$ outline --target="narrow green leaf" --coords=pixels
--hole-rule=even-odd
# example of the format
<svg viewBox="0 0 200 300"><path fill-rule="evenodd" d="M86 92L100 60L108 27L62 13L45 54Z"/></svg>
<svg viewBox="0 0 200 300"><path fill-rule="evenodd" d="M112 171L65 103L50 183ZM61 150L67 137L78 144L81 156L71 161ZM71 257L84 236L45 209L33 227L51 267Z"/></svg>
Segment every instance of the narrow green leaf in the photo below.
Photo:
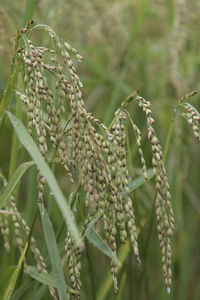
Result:
<svg viewBox="0 0 200 300"><path fill-rule="evenodd" d="M89 242L93 244L96 247L102 252L109 257L119 266L121 266L121 264L119 260L115 254L111 249L105 242L101 237L95 230L93 227L90 227L90 228L86 230L85 235Z"/></svg>
<svg viewBox="0 0 200 300"><path fill-rule="evenodd" d="M44 273L45 272L38 272L37 268L30 266L28 266L29 271L29 275L34 279L44 284L52 287L57 288L57 284L55 278L54 279L53 275Z"/></svg>
<svg viewBox="0 0 200 300"><path fill-rule="evenodd" d="M20 258L16 269L13 274L6 291L3 296L3 299L1 300L7 300L11 299L11 298L15 285L16 282L20 271L23 260L26 253L27 247L28 247L28 243L26 243L24 250Z"/></svg>
<svg viewBox="0 0 200 300"><path fill-rule="evenodd" d="M32 266L28 266L29 271L29 275L34 279L39 282L52 287L57 288L57 284L55 279L52 274L48 274L43 272L38 272L37 268L36 268ZM67 287L67 292L71 293L76 294L76 291L69 287Z"/></svg>
<svg viewBox="0 0 200 300"><path fill-rule="evenodd" d="M20 165L15 172L8 183L3 193L0 198L0 208L2 208L5 204L7 200L11 196L12 192L21 178L28 169L31 166L35 164L33 161L29 161L31 162L26 162Z"/></svg>
<svg viewBox="0 0 200 300"><path fill-rule="evenodd" d="M54 195L56 201L67 224L75 239L76 244L82 246L82 241L79 234L78 229L76 225L73 220L71 211L61 190L56 180L54 175L48 165L44 159L32 137L30 135L20 120L15 117L12 113L7 111L7 114L21 142L29 153L31 157L32 157L41 173L45 178L51 190Z"/></svg>
<svg viewBox="0 0 200 300"><path fill-rule="evenodd" d="M140 176L134 180L129 183L129 188L131 192L136 189L141 185L145 183L146 182L143 175ZM147 172L148 180L151 180L152 179L154 175L153 174L153 169L148 169Z"/></svg>
<svg viewBox="0 0 200 300"><path fill-rule="evenodd" d="M101 237L95 230L93 226L96 223L100 216L96 216L91 222L88 227L85 233L86 238L87 236L88 241L92 243L95 246L102 252L114 260L117 265L119 266L121 265L120 261L110 248L104 241ZM141 175L136 179L131 182L130 181L129 188L131 192L146 182L143 175ZM147 173L148 179L149 180L153 178L153 171L152 169L148 169Z"/></svg>
<svg viewBox="0 0 200 300"><path fill-rule="evenodd" d="M45 239L49 256L54 276L56 280L58 289L58 293L61 300L66 300L68 299L67 295L66 290L67 289L65 281L64 274L60 257L56 242L56 240L53 228L50 220L45 208L42 203L38 203L39 207L43 226L44 234Z"/></svg>
<svg viewBox="0 0 200 300"><path fill-rule="evenodd" d="M96 223L102 216L101 214L97 214L97 215L93 217L93 218L88 225L86 230L85 231L85 232L88 231L93 227L94 227L94 226Z"/></svg>

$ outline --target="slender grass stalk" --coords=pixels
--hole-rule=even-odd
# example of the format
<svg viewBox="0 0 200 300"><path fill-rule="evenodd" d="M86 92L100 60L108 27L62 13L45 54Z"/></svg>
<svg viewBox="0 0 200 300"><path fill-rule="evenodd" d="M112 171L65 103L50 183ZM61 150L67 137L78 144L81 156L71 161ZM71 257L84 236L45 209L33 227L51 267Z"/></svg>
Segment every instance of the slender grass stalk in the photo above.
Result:
<svg viewBox="0 0 200 300"><path fill-rule="evenodd" d="M19 154L18 152L19 148L19 141L15 132L14 130L13 132L12 143L11 148L10 161L9 172L8 179L10 179L14 172L17 166L17 162ZM20 101L18 99L16 107L16 116L21 120L23 115L22 106Z"/></svg>
<svg viewBox="0 0 200 300"><path fill-rule="evenodd" d="M32 220L33 212L36 209L37 205L37 199L38 195L37 186L37 172L38 174L36 167L32 167L29 172L28 182L27 189L27 195L26 212L26 216L27 224L30 225Z"/></svg>
<svg viewBox="0 0 200 300"><path fill-rule="evenodd" d="M14 87L14 86L16 83L16 79L20 69L20 65L18 60L16 58L16 53L19 46L19 38L20 36L18 31L16 38L15 43L13 60L11 66L9 75L6 88L3 94L0 105L0 126L2 126L4 122L5 114L5 109L7 109L8 105L13 93ZM1 129L2 131L2 128Z"/></svg>
<svg viewBox="0 0 200 300"><path fill-rule="evenodd" d="M9 171L9 178L11 177L13 173L16 168L16 164L18 153L19 145L19 141L15 132L14 130L13 134L11 152L10 164ZM35 0L27 0L26 2L26 6L25 10L24 17L22 24L23 28L26 24L26 23L30 21L33 17L34 12L35 8ZM10 75L11 77L13 76L13 80L6 90L10 91L12 94L14 88L15 80L17 80L18 73L19 71L20 65L19 62L14 73L11 67L11 74L13 73L17 75ZM18 99L16 107L16 115L21 121L22 119L23 113L22 108L21 101ZM2 104L4 107L2 109L6 109L10 99L9 99L11 95L7 93L7 98L5 95L5 104L4 101L4 97L2 100ZM20 41L18 39L16 42L16 46L14 51L14 55L16 55L17 49L20 45ZM21 84L23 82L22 78L21 76L20 80ZM0 112L1 112L1 108L0 107ZM14 70L14 65L13 68Z"/></svg>
<svg viewBox="0 0 200 300"><path fill-rule="evenodd" d="M21 33L17 32L14 49L14 53L12 62L8 79L6 88L3 94L0 105L0 122L1 132L3 132L3 128L5 117L5 111L7 108L11 99L20 69L20 64L18 59L17 58L17 49L19 48L20 44L20 34ZM18 140L15 132L13 132L12 143L10 160L9 173L9 179L10 179L16 168L18 153L19 142ZM34 5L35 1L29 1L31 0L27 1L26 9L24 17L23 26L27 22L29 17L32 18L34 9ZM16 107L16 114L21 120L22 118L22 107L20 101L18 101ZM15 253L14 248L12 252L12 256L14 259Z"/></svg>
<svg viewBox="0 0 200 300"><path fill-rule="evenodd" d="M17 59L16 54L18 49L20 45L20 34L18 31L16 37L15 41L14 52L13 60L11 65L10 72L8 78L7 85L2 97L0 107L0 125L1 125L4 119L5 115L5 109L7 109L10 100L12 96L17 77L20 69L20 65L18 60ZM23 22L22 25L23 26L33 18L33 16L35 8L35 0L27 0L26 5Z"/></svg>
<svg viewBox="0 0 200 300"><path fill-rule="evenodd" d="M168 150L170 142L170 141L172 137L174 126L174 124L175 120L172 120L170 124L170 126L168 132L166 141L164 149L163 160L165 163L167 156Z"/></svg>

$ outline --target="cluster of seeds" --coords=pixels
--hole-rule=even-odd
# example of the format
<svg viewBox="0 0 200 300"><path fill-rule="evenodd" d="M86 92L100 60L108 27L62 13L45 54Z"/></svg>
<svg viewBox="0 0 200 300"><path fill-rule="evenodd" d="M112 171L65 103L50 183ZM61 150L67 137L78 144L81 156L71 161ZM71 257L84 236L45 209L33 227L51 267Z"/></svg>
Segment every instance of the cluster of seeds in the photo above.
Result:
<svg viewBox="0 0 200 300"><path fill-rule="evenodd" d="M156 211L160 244L162 251L163 268L166 286L170 289L171 283L171 255L170 240L173 230L174 222L170 199L170 192L165 169L163 164L161 147L152 126L154 122L151 116L150 103L138 96L136 92L130 95L116 112L109 128L91 114L86 111L81 89L82 85L77 73L71 54L79 61L83 60L82 56L72 46L60 39L50 27L43 25L38 25L30 29L31 22L26 27L20 31L24 44L17 52L23 63L25 75L25 92L16 92L27 108L28 130L37 140L39 148L45 160L49 161L49 151L52 147L54 151L51 161L57 155L72 183L76 182L82 186L86 196L85 204L88 209L88 216L81 233L83 237L91 216L97 214L101 217L105 231L105 239L112 250L115 254L117 250L116 234L119 230L120 242L124 244L129 234L136 261L140 263L134 210L129 187L129 174L126 159L126 138L124 124L128 114L136 136L136 140L145 179L148 181L145 162L141 146L141 133L137 125L133 122L125 108L135 97L138 101L147 118L148 136L152 146L153 158L153 165L157 191L156 204ZM68 265L68 275L71 286L74 291L71 295L72 299L80 299L82 289L80 278L81 267L80 260L81 250L75 246L72 234L68 230L65 242L65 247ZM34 46L30 38L30 33L37 29L43 29L50 35L54 49ZM23 241L20 230L22 226L27 236L30 231L22 217L18 213L13 217L16 238L19 249L23 250ZM36 261L38 270L46 272L46 265L39 251L35 245L35 240L31 237L31 248ZM45 182L43 177L39 172L38 177L38 186L39 192L38 201L43 201L43 194ZM115 262L111 260L111 271L113 276L114 290L118 292L117 269ZM4 228L6 224L2 224L1 228L6 241L7 233ZM51 77L56 78L55 88L53 91ZM12 211L17 212L13 199L11 201ZM61 121L67 117L68 121L64 127ZM56 298L54 290L50 287L51 295Z"/></svg>
<svg viewBox="0 0 200 300"><path fill-rule="evenodd" d="M192 128L194 134L197 139L200 140L200 114L195 107L193 107L190 103L186 102L188 98L193 96L196 95L196 91L190 92L192 93L187 94L183 97L181 99L179 102L178 108L178 112L186 119L188 123Z"/></svg>
<svg viewBox="0 0 200 300"><path fill-rule="evenodd" d="M27 114L28 118L28 128L31 134L34 127L38 139L40 151L46 159L47 157L47 130L48 132L50 141L55 148L62 164L70 178L71 182L73 182L73 178L69 168L70 164L67 154L66 146L64 138L64 134L61 121L61 115L65 113L65 108L63 104L63 96L65 96L65 86L62 82L62 90L60 87L62 78L61 67L42 63L43 53L47 53L48 49L46 48L43 49L34 47L31 41L24 38L26 43L26 47L18 49L18 53L23 60L25 67L25 85L26 83L25 95L18 93L24 103L27 104L28 112ZM57 74L57 81L56 86L59 91L59 102L56 104L46 76L44 70L44 69ZM45 118L42 106L44 107L48 115L48 122ZM41 176L39 176L39 180L41 195L42 193L42 184ZM53 53L50 49L48 53Z"/></svg>
<svg viewBox="0 0 200 300"><path fill-rule="evenodd" d="M171 257L172 255L171 250L170 239L173 233L174 227L174 221L173 212L171 204L171 200L170 189L168 182L165 168L163 163L161 146L157 137L155 131L153 127L154 121L150 107L150 103L141 97L137 96L140 108L142 109L146 116L147 122L148 138L151 144L153 159L152 157L153 170L156 183L156 191L157 191L155 203L156 211L157 224L158 234L162 255L163 272L164 276L165 284L167 289L170 293L172 272L171 269Z"/></svg>
<svg viewBox="0 0 200 300"><path fill-rule="evenodd" d="M74 294L72 293L71 295L72 299L75 299L80 300L82 285L80 278L81 268L80 255L81 257L81 249L80 249L74 245L74 240L70 232L67 232L67 234L65 242L65 249L67 258L69 273L69 277L70 285L76 293ZM69 296L70 298L70 295L68 295Z"/></svg>
<svg viewBox="0 0 200 300"><path fill-rule="evenodd" d="M0 216L0 227L2 235L4 239L4 246L7 252L9 253L10 251L9 232L10 234L8 220L7 216L1 215Z"/></svg>
<svg viewBox="0 0 200 300"><path fill-rule="evenodd" d="M142 149L141 144L141 132L137 125L136 125L128 112L128 111L125 110L128 116L134 131L136 139L137 147L141 162L142 166L142 168L145 180L148 181L147 171L146 164Z"/></svg>
<svg viewBox="0 0 200 300"><path fill-rule="evenodd" d="M27 241L30 231L30 229L26 223L26 222L18 211L18 210L15 203L15 199L11 196L10 207L11 211L16 213L12 215L12 221L14 225L14 229L16 240L16 242L21 254L22 254L25 246L24 240L22 237L25 233L25 236ZM39 272L43 272L47 274L47 267L43 257L40 251L36 245L35 237L31 236L30 243L30 248L33 254L36 264L36 266ZM56 294L55 289L49 286L49 291L52 297L56 300L57 298ZM25 260L24 266L26 273L29 273L29 270Z"/></svg>
<svg viewBox="0 0 200 300"><path fill-rule="evenodd" d="M125 149L125 132L121 119L124 119L120 114L110 130L101 122L86 111L82 95L80 82L71 58L65 53L67 64L69 68L71 78L66 84L71 107L72 136L73 150L72 154L74 163L82 185L86 194L86 206L93 211L98 210L100 214L103 214L104 226L108 243L113 252L116 253L116 237L117 229L119 226L121 242L124 243L127 237L126 224L130 232L131 240L133 244L134 252L139 262L139 253L137 243L136 229L132 202L129 197L120 195L124 189L124 195L127 195L128 183L128 173L126 164ZM115 292L118 288L116 274L116 265L112 260L111 265ZM69 236L66 240L67 249L68 253L71 239ZM103 133L99 134L93 124L101 128ZM124 153L122 158L120 152ZM74 275L71 279L74 280Z"/></svg>
<svg viewBox="0 0 200 300"><path fill-rule="evenodd" d="M13 196L11 196L10 201L4 206L4 210L10 212L10 218L14 228L14 234L17 246L21 254L23 253L25 245L25 241L27 241L30 233L30 229L24 219L19 212L16 205L15 200ZM47 274L47 267L43 257L40 251L36 245L35 237L31 236L30 241L30 249L33 255L34 259L36 263L36 266L39 272L43 272ZM9 229L9 225L8 216L1 214L0 217L0 226L2 235L4 239L4 246L7 252L10 252L10 244L11 234ZM49 291L53 299L57 299L56 293L54 287L49 287ZM24 268L26 273L29 274L29 270L26 262L26 258L24 258ZM6 179L4 178L4 189L7 184Z"/></svg>

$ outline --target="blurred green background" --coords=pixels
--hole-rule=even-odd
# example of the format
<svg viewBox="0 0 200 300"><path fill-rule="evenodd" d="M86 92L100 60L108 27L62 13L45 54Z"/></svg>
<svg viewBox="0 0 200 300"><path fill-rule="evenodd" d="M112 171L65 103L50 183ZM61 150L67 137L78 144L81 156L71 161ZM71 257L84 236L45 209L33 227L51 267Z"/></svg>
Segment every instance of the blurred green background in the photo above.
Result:
<svg viewBox="0 0 200 300"><path fill-rule="evenodd" d="M139 89L139 94L152 103L152 110L156 121L155 126L157 134L164 149L170 125L174 122L165 164L171 188L173 206L175 214L175 234L173 240L173 282L171 295L167 295L162 276L161 257L157 235L156 222L153 212L153 204L155 192L153 181L137 189L133 194L137 224L140 229L139 240L142 264L139 269L130 250L119 274L120 294L115 296L111 285L104 299L175 299L179 300L200 299L200 240L199 236L200 216L200 158L200 145L185 121L178 116L173 121L173 112L178 100L185 94L193 90L199 91L200 83L200 57L199 53L200 1L188 0L157 0L153 1L109 0L81 0L62 1L43 0L35 2L34 22L48 24L65 40L78 49L84 58L84 62L76 67L83 84L83 93L87 109L108 125L121 102L133 91ZM0 5L0 97L5 89L13 53L14 38L17 30L21 27L25 9L26 1L1 0ZM93 278L96 296L91 293L91 279L86 276L88 269L88 262L83 258L83 284L85 288L83 299L97 299L104 282L110 263L98 251L88 245L93 261ZM28 182L28 176L24 176L18 195L18 205L25 218L29 223L36 196L36 182ZM12 129L10 124L6 121L5 130L1 136L0 163L2 172L8 177L11 147ZM129 168L133 179L142 173L134 135L128 124L129 148ZM143 136L142 144L148 167L151 167L151 153L147 140L145 123L142 115L137 106L132 104L128 109L131 115L142 130ZM39 288L38 284L30 278L25 277L26 282L31 282L31 286L24 296L16 299L49 299L36 294ZM15 251L11 256L4 253L0 259L0 273L2 277L9 262L16 264L20 255ZM50 215L57 231L60 225L59 212L52 201ZM69 194L63 171L57 168L56 175L63 190ZM42 46L48 46L49 42L45 35L34 35L34 42ZM28 160L28 156L20 145L17 165L23 161ZM41 226L38 220L35 232L36 238L41 239ZM199 94L190 101L200 111ZM10 107L15 110L16 100L14 96ZM4 243L0 241L1 253ZM46 250L42 244L44 256Z"/></svg>

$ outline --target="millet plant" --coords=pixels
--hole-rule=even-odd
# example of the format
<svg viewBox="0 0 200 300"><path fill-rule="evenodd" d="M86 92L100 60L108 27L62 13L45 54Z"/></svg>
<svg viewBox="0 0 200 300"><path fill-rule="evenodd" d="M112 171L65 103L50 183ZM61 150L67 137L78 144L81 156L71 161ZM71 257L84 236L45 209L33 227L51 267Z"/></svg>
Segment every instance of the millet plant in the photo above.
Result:
<svg viewBox="0 0 200 300"><path fill-rule="evenodd" d="M8 116L18 137L31 156L33 161L21 165L9 180L1 172L0 224L5 250L9 252L13 244L17 246L21 257L16 270L10 280L3 299L7 299L12 292L23 262L23 272L48 286L50 294L53 299L81 299L84 292L81 276L82 268L82 257L87 255L88 241L110 258L110 270L112 274L114 290L117 294L119 288L117 274L121 264L117 256L117 252L120 246L126 244L130 240L135 258L138 265L142 264L139 251L138 240L138 222L135 218L134 199L131 193L137 186L132 184L127 157L126 123L130 122L140 158L143 174L139 178L139 185L155 177L155 212L157 223L157 229L161 252L162 270L165 285L169 294L173 280L171 264L172 259L171 238L174 231L174 219L169 185L164 163L170 139L170 130L163 157L162 147L155 131L151 107L151 103L139 95L139 91L133 91L121 104L114 114L111 122L108 127L91 113L87 111L82 90L82 84L77 72L77 62L82 62L83 58L75 48L61 38L48 25L34 25L31 20L26 26L18 31L15 43L15 51L7 88L2 98L0 109L1 127ZM38 206L34 214L31 224L27 225L26 218L20 211L15 200L15 188L25 171L35 163L37 167ZM192 92L181 98L174 111L174 118L179 114L183 116L192 127L195 137L200 140L200 114L187 100L196 93ZM46 209L48 202L46 195L47 185L59 208L64 221L65 235L61 245L57 243L53 227ZM152 169L147 169L141 141L141 130L128 110L131 105L138 106L143 114L143 124L145 124L147 135L146 139L151 148L152 160ZM33 237L33 230L36 223L38 211L40 212L49 259L44 257L40 248L40 241ZM12 93L16 94L16 101L22 102L26 116L25 125L7 109ZM54 176L55 166L64 168L66 175L66 182L70 192L69 200L66 200ZM39 30L49 36L51 47L46 47L35 45L33 37ZM17 76L21 76L21 84L15 85ZM36 268L29 264L30 258L34 259Z"/></svg>

